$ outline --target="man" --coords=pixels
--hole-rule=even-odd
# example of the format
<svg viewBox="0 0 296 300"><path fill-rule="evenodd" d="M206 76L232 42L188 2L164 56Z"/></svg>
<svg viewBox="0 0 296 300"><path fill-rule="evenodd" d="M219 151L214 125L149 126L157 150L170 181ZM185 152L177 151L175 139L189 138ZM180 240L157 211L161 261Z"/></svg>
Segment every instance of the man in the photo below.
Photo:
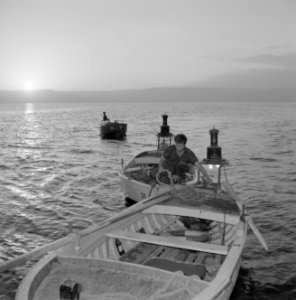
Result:
<svg viewBox="0 0 296 300"><path fill-rule="evenodd" d="M171 172L174 180L179 180L177 179L185 180L186 176L186 171L194 175L194 166L198 167L202 174L210 181L211 181L203 167L199 164L198 159L191 149L186 147L187 137L183 134L178 134L174 137L175 145L170 146L166 149L161 158L159 164L159 173L163 172L165 169Z"/></svg>
<svg viewBox="0 0 296 300"><path fill-rule="evenodd" d="M109 121L109 118L107 117L106 112L103 112L103 121Z"/></svg>

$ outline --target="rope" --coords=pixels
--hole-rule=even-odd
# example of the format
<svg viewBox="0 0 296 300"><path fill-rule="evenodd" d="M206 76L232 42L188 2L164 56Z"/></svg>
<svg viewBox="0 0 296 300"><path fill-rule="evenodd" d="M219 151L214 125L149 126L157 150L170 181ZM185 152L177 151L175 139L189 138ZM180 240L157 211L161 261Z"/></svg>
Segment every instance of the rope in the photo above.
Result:
<svg viewBox="0 0 296 300"><path fill-rule="evenodd" d="M148 194L148 199L150 197L154 188L157 187L158 189L156 192L156 194L159 190L159 184L158 186L156 183L153 183L151 186L151 187Z"/></svg>

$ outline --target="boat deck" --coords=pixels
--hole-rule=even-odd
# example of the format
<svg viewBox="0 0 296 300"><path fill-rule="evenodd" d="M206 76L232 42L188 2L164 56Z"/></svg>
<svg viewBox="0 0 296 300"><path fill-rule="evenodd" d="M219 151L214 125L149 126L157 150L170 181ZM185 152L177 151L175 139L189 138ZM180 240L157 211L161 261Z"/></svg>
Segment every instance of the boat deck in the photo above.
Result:
<svg viewBox="0 0 296 300"><path fill-rule="evenodd" d="M155 245L155 244L141 243L126 253L120 258L120 261L150 266L173 272L177 271L181 271L184 275L189 276L195 275L204 280L208 281L212 280L211 271L214 272L214 266L217 271L223 261L224 256L217 254L210 253L199 251L200 252L195 251L180 249L172 247Z"/></svg>
<svg viewBox="0 0 296 300"><path fill-rule="evenodd" d="M46 295L46 300L55 300L59 299L59 290L61 283L67 280L75 283L79 283L80 293L80 299L86 300L109 299L133 300L138 299L178 299L186 300L192 299L193 295L202 291L208 284L193 276L187 277L179 272L172 273L157 269L152 268L145 266L141 266L108 260L100 260L72 257L58 257L49 263L51 267L49 273L43 281L34 295L33 300L44 300Z"/></svg>
<svg viewBox="0 0 296 300"><path fill-rule="evenodd" d="M87 236L79 238L74 245L81 245L82 249L76 252L71 249L60 252L64 257L53 253L41 260L26 279L28 283L27 297L19 294L17 299L44 300L55 300L60 299L60 289L65 281L81 289L80 300L114 299L129 300L141 299L145 300L160 299L166 300L171 299L189 300L201 293L207 293L207 287L212 286L219 288L222 279L228 282L225 278L217 277L218 272L225 272L228 255L232 251L232 256L240 254L231 250L241 220L237 206L221 192L198 191L193 188L176 190L170 197L165 197L154 205L142 208L141 212L119 221L102 230L101 234L94 233L93 238Z"/></svg>

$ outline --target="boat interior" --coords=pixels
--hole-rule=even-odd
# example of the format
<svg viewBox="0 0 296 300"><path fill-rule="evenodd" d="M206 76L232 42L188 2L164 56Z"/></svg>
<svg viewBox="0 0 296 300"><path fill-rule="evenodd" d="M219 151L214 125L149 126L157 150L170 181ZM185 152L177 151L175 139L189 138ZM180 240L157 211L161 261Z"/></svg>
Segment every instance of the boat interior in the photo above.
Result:
<svg viewBox="0 0 296 300"><path fill-rule="evenodd" d="M79 238L72 253L62 250L61 255L51 260L47 267L43 267L42 277L36 285L36 295L35 300L43 299L41 295L53 290L56 294L62 280L69 280L80 283L84 299L97 299L95 295L107 295L99 299L192 299L193 294L199 293L213 281L222 265L237 235L240 219L237 209L219 204L219 211L200 201L198 210L193 210L191 201L179 207L180 196L186 201L186 196L178 194L165 201L147 208L141 212L124 219L101 230ZM151 298L151 288L156 294ZM102 283L102 273L104 271L104 280ZM71 277L66 277L70 271ZM190 201L194 200L191 194ZM68 257L63 257L66 252Z"/></svg>
<svg viewBox="0 0 296 300"><path fill-rule="evenodd" d="M137 181L151 185L159 184L161 185L166 184L170 184L170 180L166 173L157 176L159 164L160 156L161 158L162 151L146 151L141 153L131 160L128 165L124 169L124 173L128 178L133 179ZM183 183L193 182L197 178L197 174L186 173L186 178L182 182ZM174 179L174 184L181 183L180 179Z"/></svg>

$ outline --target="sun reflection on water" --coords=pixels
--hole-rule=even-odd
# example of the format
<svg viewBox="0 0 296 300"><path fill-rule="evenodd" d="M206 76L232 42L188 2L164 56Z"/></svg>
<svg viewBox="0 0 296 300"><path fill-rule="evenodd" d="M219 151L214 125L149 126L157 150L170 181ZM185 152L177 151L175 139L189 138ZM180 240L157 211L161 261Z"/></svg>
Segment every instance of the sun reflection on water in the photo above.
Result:
<svg viewBox="0 0 296 300"><path fill-rule="evenodd" d="M33 103L26 103L23 122L20 129L20 133L21 143L22 147L20 147L20 152L22 153L19 153L21 157L25 158L29 156L36 156L40 155L40 151L38 149L38 145L40 142L40 130L38 120L36 116L36 114Z"/></svg>
<svg viewBox="0 0 296 300"><path fill-rule="evenodd" d="M25 112L25 114L29 114L34 112L34 104L32 103L26 103Z"/></svg>

